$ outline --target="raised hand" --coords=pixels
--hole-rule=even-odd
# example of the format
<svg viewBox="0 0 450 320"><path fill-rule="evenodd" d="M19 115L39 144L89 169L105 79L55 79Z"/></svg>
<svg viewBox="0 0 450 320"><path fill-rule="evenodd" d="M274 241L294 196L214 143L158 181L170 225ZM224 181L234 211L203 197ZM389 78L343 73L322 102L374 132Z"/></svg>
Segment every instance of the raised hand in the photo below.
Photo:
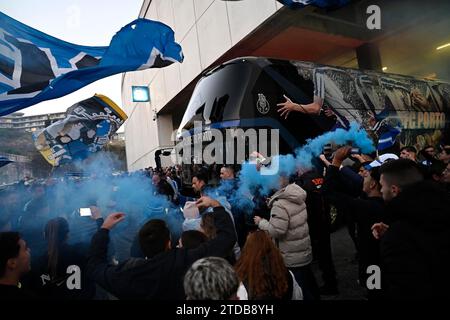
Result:
<svg viewBox="0 0 450 320"><path fill-rule="evenodd" d="M114 227L125 218L125 214L121 212L116 212L118 213L111 213L105 220L102 226L102 228L110 230Z"/></svg>

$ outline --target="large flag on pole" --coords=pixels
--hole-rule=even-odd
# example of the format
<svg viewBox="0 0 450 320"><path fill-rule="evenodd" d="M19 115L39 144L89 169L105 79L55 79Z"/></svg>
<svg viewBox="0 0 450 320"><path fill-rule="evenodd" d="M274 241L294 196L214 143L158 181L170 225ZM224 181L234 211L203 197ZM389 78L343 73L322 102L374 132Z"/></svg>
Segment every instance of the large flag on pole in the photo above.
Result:
<svg viewBox="0 0 450 320"><path fill-rule="evenodd" d="M107 96L97 94L90 98L79 102L69 108L66 112L66 118L58 121L33 135L33 139L36 147L46 160L53 166L57 166L71 162L75 160L82 160L102 149L105 144L109 142L113 134L117 131L127 118L126 114L111 100Z"/></svg>
<svg viewBox="0 0 450 320"><path fill-rule="evenodd" d="M119 73L150 68L160 68L177 61L182 63L183 57L180 45L175 42L173 30L165 24L155 21L144 19L138 19L124 26L112 39L108 47L94 47L77 45L66 42L48 35L30 27L0 12L0 116L8 114L43 101L60 97L77 90L97 80Z"/></svg>
<svg viewBox="0 0 450 320"><path fill-rule="evenodd" d="M349 0L278 0L278 3L279 2L291 8L291 9L295 9L302 8L308 5L316 6L317 7L331 9L335 9L345 5L351 1Z"/></svg>

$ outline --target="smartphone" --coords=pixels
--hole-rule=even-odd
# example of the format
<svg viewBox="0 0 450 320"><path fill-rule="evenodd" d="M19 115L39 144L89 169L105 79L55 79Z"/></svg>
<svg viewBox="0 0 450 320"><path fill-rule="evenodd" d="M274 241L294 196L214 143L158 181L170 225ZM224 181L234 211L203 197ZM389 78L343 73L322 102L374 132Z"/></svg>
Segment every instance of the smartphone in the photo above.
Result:
<svg viewBox="0 0 450 320"><path fill-rule="evenodd" d="M185 219L194 219L199 217L200 215L198 207L196 206L196 202L192 201L186 201L185 205L183 209L183 214Z"/></svg>
<svg viewBox="0 0 450 320"><path fill-rule="evenodd" d="M359 148L351 148L351 149L350 153L353 154L360 154L361 153Z"/></svg>
<svg viewBox="0 0 450 320"><path fill-rule="evenodd" d="M80 208L79 211L80 216L90 216L88 217L92 216L92 213L90 208Z"/></svg>

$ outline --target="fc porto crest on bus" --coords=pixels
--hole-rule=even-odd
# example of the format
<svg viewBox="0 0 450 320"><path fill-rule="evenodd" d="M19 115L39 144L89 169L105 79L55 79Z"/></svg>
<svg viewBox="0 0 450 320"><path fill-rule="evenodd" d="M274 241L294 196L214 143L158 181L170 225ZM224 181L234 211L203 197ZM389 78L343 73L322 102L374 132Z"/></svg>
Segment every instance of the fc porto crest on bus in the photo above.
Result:
<svg viewBox="0 0 450 320"><path fill-rule="evenodd" d="M266 114L269 112L270 108L269 102L267 100L265 96L265 95L260 93L259 95L258 93L258 99L256 104L258 111L262 114Z"/></svg>

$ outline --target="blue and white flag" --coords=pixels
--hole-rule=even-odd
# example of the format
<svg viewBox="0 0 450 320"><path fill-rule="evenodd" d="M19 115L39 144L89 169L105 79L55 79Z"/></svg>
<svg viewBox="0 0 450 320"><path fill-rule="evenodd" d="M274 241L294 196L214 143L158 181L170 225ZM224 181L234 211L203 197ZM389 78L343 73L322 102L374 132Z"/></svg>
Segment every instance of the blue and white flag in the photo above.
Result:
<svg viewBox="0 0 450 320"><path fill-rule="evenodd" d="M75 160L81 160L85 159L94 153L102 149L124 122L127 118L126 114L114 102L104 95L97 94L90 98L79 102L70 107L66 112L66 117L33 134L34 143L37 149L48 162L53 166L57 166L69 163Z"/></svg>
<svg viewBox="0 0 450 320"><path fill-rule="evenodd" d="M401 128L397 127L387 127L384 132L379 135L377 149L378 151L382 151L391 147L395 144L397 136L401 133Z"/></svg>
<svg viewBox="0 0 450 320"><path fill-rule="evenodd" d="M302 8L308 5L310 5L322 8L333 9L338 8L347 4L351 1L349 0L279 0L277 1L291 8L292 9L297 9Z"/></svg>
<svg viewBox="0 0 450 320"><path fill-rule="evenodd" d="M183 62L183 55L180 45L175 42L173 30L163 23L145 19L138 19L124 26L112 39L108 47L95 47L75 45L55 38L23 24L0 12L0 117L43 101L60 97L77 90L97 80L119 73L150 68L160 68L171 64L176 61Z"/></svg>

